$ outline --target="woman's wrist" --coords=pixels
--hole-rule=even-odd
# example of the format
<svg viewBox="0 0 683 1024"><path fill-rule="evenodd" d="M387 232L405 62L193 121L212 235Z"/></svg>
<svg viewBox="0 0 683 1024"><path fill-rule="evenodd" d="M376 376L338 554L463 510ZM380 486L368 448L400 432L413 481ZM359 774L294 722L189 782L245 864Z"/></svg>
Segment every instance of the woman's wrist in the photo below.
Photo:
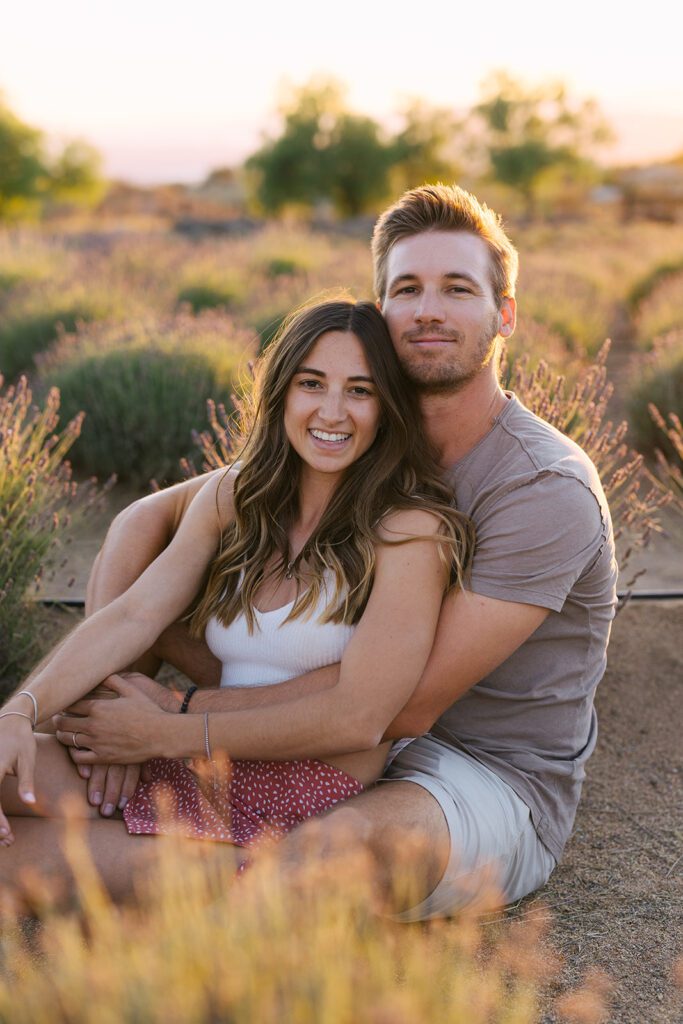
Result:
<svg viewBox="0 0 683 1024"><path fill-rule="evenodd" d="M181 716L176 712L165 712L165 737L160 739L160 745L163 749L159 756L178 758L192 758L205 756L205 737L204 714L194 714L190 712Z"/></svg>
<svg viewBox="0 0 683 1024"><path fill-rule="evenodd" d="M38 724L37 709L37 703L34 696L25 691L12 694L0 710L0 714L12 712L17 714L21 713L28 716L34 727Z"/></svg>

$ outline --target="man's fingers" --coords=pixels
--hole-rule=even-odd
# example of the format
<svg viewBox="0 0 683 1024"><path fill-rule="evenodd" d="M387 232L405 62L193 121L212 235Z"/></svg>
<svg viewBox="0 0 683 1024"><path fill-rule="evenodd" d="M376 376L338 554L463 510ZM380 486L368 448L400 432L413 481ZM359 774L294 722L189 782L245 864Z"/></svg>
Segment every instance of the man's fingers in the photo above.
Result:
<svg viewBox="0 0 683 1024"><path fill-rule="evenodd" d="M107 771L107 766L98 764L92 766L84 765L80 766L85 767L90 771L87 789L88 799L89 803L94 806L101 806L106 783Z"/></svg>
<svg viewBox="0 0 683 1024"><path fill-rule="evenodd" d="M121 794L118 803L118 807L122 810L127 802L132 797L134 793L141 775L141 765L126 765L124 780L121 789Z"/></svg>
<svg viewBox="0 0 683 1024"><path fill-rule="evenodd" d="M123 782L125 775L125 767L121 765L110 765L107 770L105 783L104 794L100 807L100 813L107 817L112 815L117 807L121 795Z"/></svg>
<svg viewBox="0 0 683 1024"><path fill-rule="evenodd" d="M80 777L85 780L89 779L91 775L91 765L82 763L82 751L72 746L67 746L68 753L76 767Z"/></svg>
<svg viewBox="0 0 683 1024"><path fill-rule="evenodd" d="M78 701L66 708L63 714L86 715L91 712L94 701L83 699Z"/></svg>

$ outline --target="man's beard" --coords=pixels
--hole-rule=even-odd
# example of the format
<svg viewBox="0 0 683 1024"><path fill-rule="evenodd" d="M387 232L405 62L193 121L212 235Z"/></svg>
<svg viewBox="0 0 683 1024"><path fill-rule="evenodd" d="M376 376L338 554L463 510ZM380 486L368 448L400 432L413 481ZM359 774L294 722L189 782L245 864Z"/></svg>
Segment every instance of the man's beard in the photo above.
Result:
<svg viewBox="0 0 683 1024"><path fill-rule="evenodd" d="M473 379L497 356L498 314L494 313L488 324L483 328L475 349L465 360L458 357L458 345L464 341L462 332L452 331L443 336L454 340L455 345L454 352L455 358L451 361L440 360L412 362L407 360L401 360L403 372L421 395L457 393Z"/></svg>

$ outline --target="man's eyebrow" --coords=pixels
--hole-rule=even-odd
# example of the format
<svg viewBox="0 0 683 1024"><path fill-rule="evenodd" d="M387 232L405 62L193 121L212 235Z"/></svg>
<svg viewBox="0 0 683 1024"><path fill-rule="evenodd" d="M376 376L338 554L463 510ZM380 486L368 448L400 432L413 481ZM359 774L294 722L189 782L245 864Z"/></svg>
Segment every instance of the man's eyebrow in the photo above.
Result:
<svg viewBox="0 0 683 1024"><path fill-rule="evenodd" d="M324 379L327 375L322 371L311 367L301 366L296 370L296 374L307 373ZM347 377L347 380L355 382L360 381L371 383L375 383L373 376L359 375L355 375Z"/></svg>
<svg viewBox="0 0 683 1024"><path fill-rule="evenodd" d="M448 280L463 280L467 281L476 287L481 287L480 283L477 278L465 271L454 271L443 274L442 277ZM418 273L407 273L398 276L390 281L389 288L392 289L403 283L419 279Z"/></svg>

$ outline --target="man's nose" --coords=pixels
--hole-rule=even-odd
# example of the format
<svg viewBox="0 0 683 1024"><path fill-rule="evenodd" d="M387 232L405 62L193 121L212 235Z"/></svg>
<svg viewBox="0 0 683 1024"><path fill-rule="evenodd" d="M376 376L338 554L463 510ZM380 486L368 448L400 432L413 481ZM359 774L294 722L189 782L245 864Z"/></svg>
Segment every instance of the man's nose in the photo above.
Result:
<svg viewBox="0 0 683 1024"><path fill-rule="evenodd" d="M420 323L433 322L443 322L445 319L445 310L442 296L438 292L425 289L420 295L415 310L414 316L416 321Z"/></svg>

